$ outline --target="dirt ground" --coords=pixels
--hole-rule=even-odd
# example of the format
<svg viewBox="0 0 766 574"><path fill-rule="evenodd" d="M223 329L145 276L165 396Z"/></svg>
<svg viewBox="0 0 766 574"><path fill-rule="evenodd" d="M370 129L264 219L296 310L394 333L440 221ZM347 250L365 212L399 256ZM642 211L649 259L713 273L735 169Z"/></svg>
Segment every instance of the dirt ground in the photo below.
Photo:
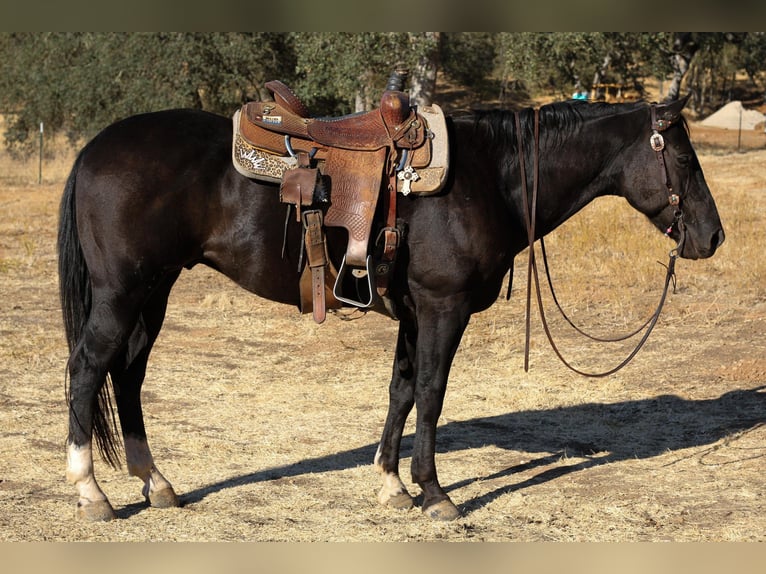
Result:
<svg viewBox="0 0 766 574"><path fill-rule="evenodd" d="M58 203L68 163L64 162L38 186L36 165L0 160L0 316L0 541L766 541L766 329L766 257L763 231L766 208L766 142L763 134L750 134L747 150L736 154L721 134L693 128L691 133L727 232L727 241L712 260L677 262L678 286L646 347L627 368L605 379L586 379L564 369L535 326L529 374L523 371L525 253L518 258L512 297L474 317L456 357L438 433L437 462L442 483L465 516L450 524L433 524L416 509L402 512L380 507L375 500L380 482L371 464L386 414L388 382L397 327L395 321L371 314L349 321L333 315L320 327L292 308L257 299L207 268L184 272L172 294L166 324L153 354L143 396L150 441L158 466L179 492L184 506L164 511L145 506L138 481L97 461L96 474L120 518L107 524L84 524L74 520L75 490L64 480L66 424L64 397L65 347L58 304L55 239ZM652 309L660 290L667 243L660 236L643 252L631 252L635 234L658 235L638 216L609 200L600 200L550 237L549 248L561 298L583 326L609 334L625 330ZM567 334L560 321L554 323L561 345L578 365L595 371L612 365L625 355L626 349L587 344ZM575 235L608 217L626 237L585 238L593 253L573 253L566 249ZM403 445L402 470L407 483L413 427L410 420ZM646 260L657 276L636 279L628 272Z"/></svg>

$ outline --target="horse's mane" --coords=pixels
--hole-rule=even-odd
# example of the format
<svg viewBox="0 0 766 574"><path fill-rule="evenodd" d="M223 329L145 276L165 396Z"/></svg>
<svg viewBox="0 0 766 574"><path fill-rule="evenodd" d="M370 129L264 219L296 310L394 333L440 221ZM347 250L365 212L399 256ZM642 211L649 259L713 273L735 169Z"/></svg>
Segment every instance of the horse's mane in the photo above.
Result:
<svg viewBox="0 0 766 574"><path fill-rule="evenodd" d="M612 104L571 100L551 103L540 107L541 145L549 150L554 149L579 132L585 122L591 119L612 116L616 114L630 113L647 106L646 102L641 101L628 103ZM476 110L461 119L472 122L494 145L499 145L507 150L509 145L512 153L516 152L517 145L515 111L507 110ZM525 108L518 111L521 129L525 135L525 141L530 141L534 128L534 119L533 108Z"/></svg>
<svg viewBox="0 0 766 574"><path fill-rule="evenodd" d="M541 136L540 145L549 150L556 149L571 137L577 135L585 122L589 120L622 114L628 114L640 109L646 109L649 104L642 100L634 102L611 104L600 102L588 102L576 100L567 100L544 105L540 107ZM491 145L498 145L515 154L517 146L515 119L515 111L495 109L491 110L475 110L459 119L469 121L487 137ZM534 108L525 108L518 111L521 129L527 138L531 138L534 130ZM679 120L688 135L689 129L686 119L682 114Z"/></svg>
<svg viewBox="0 0 766 574"><path fill-rule="evenodd" d="M539 108L540 126L539 148L542 155L547 156L576 139L583 129L584 125L596 119L627 115L643 110L647 113L647 130L649 129L648 114L649 104L643 101L614 104L571 100L551 103ZM471 113L454 120L474 131L478 142L488 150L492 150L500 162L503 181L515 181L518 177L518 169L519 159L516 123L516 110L476 110ZM525 108L518 111L524 154L531 167L534 136L534 108ZM686 128L686 122L682 119L683 124ZM531 177L527 170L527 178Z"/></svg>

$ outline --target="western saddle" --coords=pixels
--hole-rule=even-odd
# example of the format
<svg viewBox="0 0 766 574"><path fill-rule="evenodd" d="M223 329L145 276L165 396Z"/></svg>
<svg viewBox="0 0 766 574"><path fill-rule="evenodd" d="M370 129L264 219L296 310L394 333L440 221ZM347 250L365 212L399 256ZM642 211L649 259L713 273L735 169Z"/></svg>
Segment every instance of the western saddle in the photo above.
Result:
<svg viewBox="0 0 766 574"><path fill-rule="evenodd" d="M326 308L337 309L344 303L365 309L381 301L389 313L395 315L386 294L402 232L396 222L397 193L431 194L440 191L446 179L448 166L447 130L443 112L435 105L418 108L410 105L409 97L402 89L408 72L398 68L391 76L378 108L371 111L332 118L312 118L306 107L290 88L276 80L265 83L275 100L248 102L234 113L233 166L247 178L280 183L280 200L296 210L296 220L303 223L306 260L301 255L301 312L312 312L317 324L325 320ZM329 258L324 230L324 226L346 228L349 240L340 270L336 271ZM342 292L348 273L356 282L357 296L352 298ZM382 194L381 221L374 221L381 189L388 193ZM373 229L376 233L375 245L369 246Z"/></svg>

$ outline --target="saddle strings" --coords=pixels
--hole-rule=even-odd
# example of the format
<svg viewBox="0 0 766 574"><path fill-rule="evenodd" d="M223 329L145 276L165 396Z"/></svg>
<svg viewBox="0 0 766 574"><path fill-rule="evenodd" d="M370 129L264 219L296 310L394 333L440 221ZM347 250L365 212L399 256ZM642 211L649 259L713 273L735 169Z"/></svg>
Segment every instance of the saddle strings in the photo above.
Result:
<svg viewBox="0 0 766 574"><path fill-rule="evenodd" d="M602 342L613 342L620 341L633 337L646 327L646 331L636 346L623 361L613 368L603 372L594 373L583 371L571 365L563 356L554 341L545 316L536 261L534 244L539 171L539 110L535 108L534 113L533 183L531 206L527 186L523 140L521 132L519 112L515 112L515 119L524 208L529 248L527 283L525 348L524 369L528 373L531 330L531 284L534 277L537 303L544 331L549 342L556 355L567 368L583 376L592 377L603 377L613 374L623 368L633 359L643 346L656 325L665 302L669 286L672 281L675 289L675 261L678 255L678 249L671 250L663 291L656 310L644 324L631 334L613 339L602 339L591 336L575 326L566 315L557 300L551 280L543 240L541 240L545 270L551 292L558 308L566 320L580 333L594 340Z"/></svg>

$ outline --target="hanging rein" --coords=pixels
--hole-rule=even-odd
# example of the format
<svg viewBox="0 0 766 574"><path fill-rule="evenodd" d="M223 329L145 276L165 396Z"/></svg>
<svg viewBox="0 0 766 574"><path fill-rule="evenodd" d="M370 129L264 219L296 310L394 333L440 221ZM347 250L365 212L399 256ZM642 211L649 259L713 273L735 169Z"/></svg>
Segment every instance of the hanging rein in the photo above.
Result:
<svg viewBox="0 0 766 574"><path fill-rule="evenodd" d="M662 295L655 311L640 327L628 334L611 338L601 338L590 335L576 326L566 314L558 302L551 279L543 237L540 238L541 249L546 276L554 302L565 320L579 333L595 341L604 342L614 342L626 340L633 337L646 328L645 333L634 348L625 359L616 366L606 371L597 373L585 372L574 367L564 358L554 341L544 313L534 245L539 172L539 109L534 109L534 137L532 185L531 198L527 189L527 180L519 113L515 112L515 120L522 187L529 253L527 276L527 285L524 368L528 373L529 367L532 282L534 278L537 303L544 331L552 349L565 366L581 375L591 377L604 377L619 371L631 361L643 346L657 322L665 302L671 281L675 286L674 266L685 239L683 218L680 196L673 191L668 175L664 154L665 145L661 132L668 128L670 123L656 117L656 107L652 104L651 109L652 134L649 142L656 155L660 169L662 181L667 191L669 204L675 207L674 220L665 232L668 237L674 226L677 226L680 236L676 247L669 252L669 259Z"/></svg>

